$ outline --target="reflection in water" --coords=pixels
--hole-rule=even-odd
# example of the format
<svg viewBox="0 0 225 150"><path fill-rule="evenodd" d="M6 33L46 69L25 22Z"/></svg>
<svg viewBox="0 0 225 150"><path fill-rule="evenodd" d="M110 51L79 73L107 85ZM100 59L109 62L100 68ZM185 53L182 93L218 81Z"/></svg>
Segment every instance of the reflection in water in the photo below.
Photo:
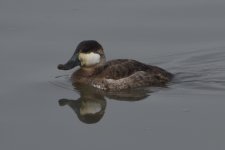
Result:
<svg viewBox="0 0 225 150"><path fill-rule="evenodd" d="M106 106L106 101L105 97L116 100L125 101L135 101L142 100L149 96L150 90L148 89L135 89L117 92L106 92L89 86L81 85L73 85L80 94L80 98L76 100L62 99L58 101L60 106L64 106L67 105L76 113L79 120L85 123L89 124L96 123L101 120L105 112Z"/></svg>
<svg viewBox="0 0 225 150"><path fill-rule="evenodd" d="M73 109L73 110L77 115L80 121L84 122L85 123L90 124L98 122L103 116L105 111L106 105L106 101L103 96L98 99L98 97L82 97L77 100L60 99L59 101L59 105L62 106L67 105Z"/></svg>

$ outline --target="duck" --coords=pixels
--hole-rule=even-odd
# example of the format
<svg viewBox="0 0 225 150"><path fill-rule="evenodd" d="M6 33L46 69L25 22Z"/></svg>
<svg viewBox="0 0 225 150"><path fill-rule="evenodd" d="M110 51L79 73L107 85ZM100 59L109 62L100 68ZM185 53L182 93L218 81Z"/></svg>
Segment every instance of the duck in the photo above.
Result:
<svg viewBox="0 0 225 150"><path fill-rule="evenodd" d="M86 40L79 43L74 52L71 58L64 64L60 64L56 67L60 70L69 70L74 68L80 66L76 71L72 73L71 78L72 84L81 85L86 85L103 90L108 91L117 91L136 88L154 86L165 86L168 82L172 80L173 74L159 67L143 63L136 60L130 59L117 59L106 61L104 50L101 44L94 40Z"/></svg>

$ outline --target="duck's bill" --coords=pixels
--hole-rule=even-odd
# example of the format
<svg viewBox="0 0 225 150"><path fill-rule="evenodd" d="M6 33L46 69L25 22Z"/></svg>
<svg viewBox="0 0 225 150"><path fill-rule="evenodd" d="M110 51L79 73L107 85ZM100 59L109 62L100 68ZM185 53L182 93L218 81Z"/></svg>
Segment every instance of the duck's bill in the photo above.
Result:
<svg viewBox="0 0 225 150"><path fill-rule="evenodd" d="M59 64L57 68L60 70L69 70L79 65L80 65L80 63L79 59L78 59L76 54L74 54L68 62L64 64Z"/></svg>

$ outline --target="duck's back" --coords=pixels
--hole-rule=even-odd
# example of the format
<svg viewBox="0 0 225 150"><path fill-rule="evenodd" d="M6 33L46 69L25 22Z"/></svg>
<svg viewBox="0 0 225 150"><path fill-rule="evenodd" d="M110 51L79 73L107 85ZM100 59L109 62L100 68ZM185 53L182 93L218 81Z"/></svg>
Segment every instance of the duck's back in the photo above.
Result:
<svg viewBox="0 0 225 150"><path fill-rule="evenodd" d="M119 59L115 60L109 61L102 66L97 69L96 68L95 79L93 79L92 85L99 88L107 90L116 90L146 86L160 86L164 85L169 81L171 80L172 76L172 74L159 67L144 64L135 60L127 59Z"/></svg>

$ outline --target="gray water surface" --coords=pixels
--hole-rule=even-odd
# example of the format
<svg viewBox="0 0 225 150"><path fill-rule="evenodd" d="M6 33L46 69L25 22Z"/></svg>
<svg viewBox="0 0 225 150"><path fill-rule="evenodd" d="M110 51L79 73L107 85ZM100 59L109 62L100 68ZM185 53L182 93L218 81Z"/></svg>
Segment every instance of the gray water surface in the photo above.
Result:
<svg viewBox="0 0 225 150"><path fill-rule="evenodd" d="M225 144L225 93L225 6L225 2L221 0L191 0L187 1L167 0L115 1L87 0L83 1L23 0L1 0L0 5L0 66L1 70L0 87L0 149L5 150L75 149L82 150L92 149L96 150L107 149L127 149L134 150L138 149L169 150L225 150ZM87 105L98 106L96 110L101 112L95 123L87 124L76 111L81 107L82 92L88 91L72 87L69 77L74 70L65 72L57 70L57 65L69 59L79 41L93 39L98 41L103 45L108 60L120 58L132 58L150 64L159 66L175 74L173 81L164 88L148 88L143 90L117 94L111 93L98 93L91 91L82 95L99 98L89 101L85 101Z"/></svg>

